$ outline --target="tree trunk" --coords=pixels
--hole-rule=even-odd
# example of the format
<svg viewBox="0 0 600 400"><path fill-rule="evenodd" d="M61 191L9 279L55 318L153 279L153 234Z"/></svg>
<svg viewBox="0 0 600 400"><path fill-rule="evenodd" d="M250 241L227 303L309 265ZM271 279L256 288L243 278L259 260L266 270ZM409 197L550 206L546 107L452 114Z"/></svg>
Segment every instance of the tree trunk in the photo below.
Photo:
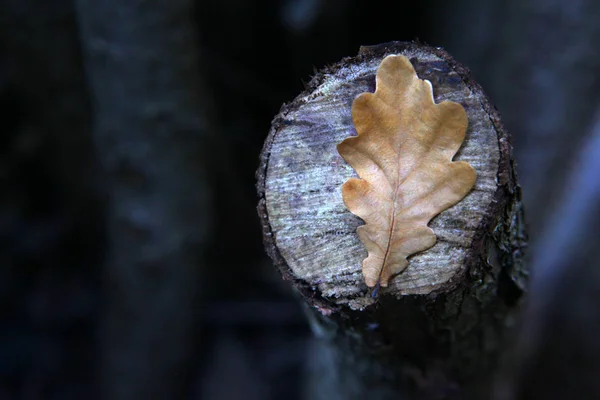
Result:
<svg viewBox="0 0 600 400"><path fill-rule="evenodd" d="M110 199L109 231L111 248L107 271L109 301L103 336L106 399L165 399L184 398L187 369L191 353L197 310L195 302L199 292L199 272L202 268L209 235L210 190L206 168L210 145L205 112L207 103L202 96L192 2L187 0L162 1L130 1L80 0L77 4L93 100L96 146L107 180Z"/></svg>
<svg viewBox="0 0 600 400"><path fill-rule="evenodd" d="M441 49L410 43L391 43L362 49L357 57L345 59L321 72L310 82L306 91L284 107L274 121L262 153L258 173L259 210L267 250L284 277L296 287L310 306L310 317L314 331L321 339L316 345L313 380L309 386L308 398L397 398L417 396L421 398L447 398L480 393L487 385L490 371L496 366L501 346L525 285L527 273L521 261L526 238L523 224L520 197L509 138L496 111L478 85L470 79L468 71ZM477 171L478 177L473 191L459 203L434 218L430 224L438 239L434 247L410 258L408 268L391 282L378 298L364 284L361 274L361 262L367 255L354 231L362 222L344 207L340 186L355 173L337 153L335 146L345 138L355 133L350 115L352 100L361 92L374 91L376 69L385 55L398 53L408 56L421 78L432 82L436 102L451 100L462 104L470 120L465 140L455 159L468 161Z"/></svg>
<svg viewBox="0 0 600 400"><path fill-rule="evenodd" d="M547 228L534 247L531 267L535 275L531 282L527 304L519 320L518 338L500 374L494 399L505 400L584 398L600 398L600 363L600 345L597 339L600 331L600 314L597 304L600 282L600 266L597 239L600 235L600 183L596 177L600 168L600 112L596 122L592 124L588 138L581 147L577 161L568 174L569 187L560 199L559 206L551 215Z"/></svg>

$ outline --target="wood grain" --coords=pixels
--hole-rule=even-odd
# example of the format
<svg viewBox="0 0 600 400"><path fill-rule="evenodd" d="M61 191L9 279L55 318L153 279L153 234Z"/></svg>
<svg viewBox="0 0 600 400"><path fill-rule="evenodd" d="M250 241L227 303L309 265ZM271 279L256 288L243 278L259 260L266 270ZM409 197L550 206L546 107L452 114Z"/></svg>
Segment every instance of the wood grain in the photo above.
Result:
<svg viewBox="0 0 600 400"><path fill-rule="evenodd" d="M282 114L282 127L276 131L270 152L265 185L266 206L276 245L295 276L318 288L324 295L339 304L348 303L354 308L372 303L361 274L361 264L367 253L354 232L363 222L347 210L341 198L341 186L350 177L357 175L336 152L336 145L350 135L356 135L351 118L351 105L354 98L362 92L374 92L375 73L380 61L377 57L357 68L353 65L342 66L333 73L325 74L316 89L294 100L299 106ZM455 159L469 162L477 170L477 180L474 189L460 202L433 219L430 225L439 239L434 247L410 258L408 268L391 282L385 293L397 295L414 294L427 294L441 287L464 268L463 261L496 190L499 153L498 138L495 129L480 100L445 61L436 55L424 53L416 49L409 49L403 54L410 58L420 78L430 80L433 84L435 101L451 100L460 103L468 113L469 125L464 143Z"/></svg>
<svg viewBox="0 0 600 400"><path fill-rule="evenodd" d="M460 384L465 398L487 398L489 383L526 288L527 272L523 259L527 240L520 194L509 136L503 127L497 112L479 85L472 80L468 70L456 62L442 49L415 43L393 42L361 49L358 56L346 59L318 73L301 95L284 107L274 120L261 155L261 163L257 172L258 206L266 249L285 279L289 280L311 307L310 320L315 334L320 337L317 361L322 366L314 381L332 383L332 390L317 390L312 398L324 398L317 393L339 393L342 398L397 398L399 393L417 385L417 391L439 388L440 384L414 377L414 371L444 376L443 390L452 390L454 383ZM439 214L429 225L439 238L434 247L410 257L408 267L374 298L363 281L360 264L367 253L354 232L363 222L347 210L342 202L341 185L356 173L337 153L336 144L355 133L350 116L352 102L359 93L375 90L375 72L382 59L389 54L402 54L410 58L420 78L431 80L436 103L447 99L460 103L465 109L469 122L465 140L455 159L467 161L478 172L474 190L455 206Z"/></svg>

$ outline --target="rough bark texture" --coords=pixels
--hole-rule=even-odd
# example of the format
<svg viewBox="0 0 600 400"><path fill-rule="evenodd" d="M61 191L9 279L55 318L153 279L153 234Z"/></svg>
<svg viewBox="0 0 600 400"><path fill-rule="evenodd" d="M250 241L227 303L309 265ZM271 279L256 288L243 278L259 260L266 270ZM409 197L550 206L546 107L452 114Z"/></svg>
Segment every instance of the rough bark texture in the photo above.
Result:
<svg viewBox="0 0 600 400"><path fill-rule="evenodd" d="M528 301L520 319L518 339L499 377L495 399L507 400L536 398L553 399L576 398L600 398L599 366L600 344L597 339L600 328L600 313L597 306L598 292L600 285L600 262L597 255L598 249L597 239L600 235L600 181L596 178L600 165L600 109L595 122L591 127L588 138L582 145L575 164L569 172L569 188L565 191L544 232L533 249L531 267L535 273L530 286Z"/></svg>
<svg viewBox="0 0 600 400"><path fill-rule="evenodd" d="M596 122L591 127L588 139L583 143L576 163L569 173L569 187L552 216L543 235L538 240L533 252L531 267L534 273L529 290L528 300L519 320L516 344L511 350L499 377L494 399L503 400L586 398L600 398L600 364L600 343L597 338L600 331L600 313L597 304L600 281L600 265L597 239L600 235L600 181L596 178L600 167L600 109Z"/></svg>
<svg viewBox="0 0 600 400"><path fill-rule="evenodd" d="M258 172L259 212L263 225L266 248L285 278L290 280L317 312L313 316L313 328L325 339L317 344L316 374L323 382L313 384L312 399L335 394L342 398L365 396L385 398L417 392L425 396L435 396L438 390L448 395L466 381L483 383L485 375L495 364L502 339L526 280L526 272L521 262L525 240L519 189L514 171L511 145L497 113L479 86L470 79L468 71L441 49L409 43L391 43L362 49L358 57L346 59L320 73L310 82L306 92L284 107L275 119L264 147ZM432 220L430 227L437 233L438 241L434 247L411 258L407 270L394 279L378 300L371 297L361 277L361 262L366 254L354 232L362 222L344 207L340 191L341 184L356 173L338 156L335 145L355 132L350 117L351 103L358 93L374 90L375 70L384 56L399 53L410 57L419 77L432 81L436 102L448 99L462 103L470 120L465 143L455 159L468 161L479 173L475 188L463 201Z"/></svg>
<svg viewBox="0 0 600 400"><path fill-rule="evenodd" d="M517 334L519 345L515 348L504 372L512 381L512 386L502 379L498 386L497 398L529 399L600 398L598 325L599 317L598 300L600 261L598 254L600 195L597 174L600 167L600 148L598 118L600 103L600 80L596 78L600 65L600 54L597 50L600 39L600 2L593 0L558 1L554 0L528 0L516 2L487 0L478 2L464 1L447 3L447 9L437 9L438 18L434 19L437 38L454 56L469 65L474 75L493 98L502 114L504 123L513 136L520 181L525 190L523 198L531 241L528 262L532 277L528 292L529 306L523 310Z"/></svg>
<svg viewBox="0 0 600 400"><path fill-rule="evenodd" d="M206 172L209 137L199 76L198 49L192 18L192 1L122 1L82 0L77 3L93 100L96 145L107 179L110 201L109 230L111 247L107 271L109 301L103 334L106 399L167 399L184 397L187 366L191 354L197 310L195 303L200 283L197 275L201 271L209 230L209 189Z"/></svg>

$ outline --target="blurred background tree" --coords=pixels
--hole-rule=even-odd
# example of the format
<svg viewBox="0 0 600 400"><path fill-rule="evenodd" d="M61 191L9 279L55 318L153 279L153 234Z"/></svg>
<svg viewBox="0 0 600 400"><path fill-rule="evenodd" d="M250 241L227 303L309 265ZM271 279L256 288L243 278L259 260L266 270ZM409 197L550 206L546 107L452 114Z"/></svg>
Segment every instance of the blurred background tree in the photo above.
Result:
<svg viewBox="0 0 600 400"><path fill-rule="evenodd" d="M599 191L593 160L600 158L597 122L600 99L600 3L594 0L456 1L429 0L418 2L294 0L123 1L3 0L0 9L0 399L59 399L100 398L101 389L115 398L266 399L301 398L311 337L300 306L264 255L255 207L254 173L262 143L281 104L293 100L316 70L357 52L359 46L415 38L445 49L468 68L496 103L513 138L533 249L531 260L534 271L529 314L528 334L500 392L527 398L593 394L599 350L595 344L600 316L594 306L600 294L596 244ZM118 214L153 225L146 231L119 224ZM159 254L166 263L137 268L139 261ZM152 129L151 139L145 140L144 129Z"/></svg>

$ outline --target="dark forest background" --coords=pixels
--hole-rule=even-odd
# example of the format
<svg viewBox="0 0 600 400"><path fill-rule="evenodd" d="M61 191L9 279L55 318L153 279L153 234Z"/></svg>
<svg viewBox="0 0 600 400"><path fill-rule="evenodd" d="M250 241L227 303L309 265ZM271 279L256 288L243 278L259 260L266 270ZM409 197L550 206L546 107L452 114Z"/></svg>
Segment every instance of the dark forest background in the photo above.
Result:
<svg viewBox="0 0 600 400"><path fill-rule="evenodd" d="M180 398L185 399L300 399L310 366L312 337L301 306L264 254L257 214L254 176L262 143L280 106L297 96L316 70L357 53L360 45L415 39L443 48L468 67L496 104L513 139L530 234L530 264L534 274L518 351L507 378L524 398L598 394L600 276L597 249L600 220L600 2L593 0L370 1L348 0L208 0L202 1L0 0L0 399ZM156 117L150 110L164 98L167 114ZM172 134L173 121L185 120L185 134ZM178 241L181 235L195 238L181 247ZM160 93L173 80L178 90ZM180 94L184 87L191 87L192 99ZM186 45L171 49L167 38Z"/></svg>

